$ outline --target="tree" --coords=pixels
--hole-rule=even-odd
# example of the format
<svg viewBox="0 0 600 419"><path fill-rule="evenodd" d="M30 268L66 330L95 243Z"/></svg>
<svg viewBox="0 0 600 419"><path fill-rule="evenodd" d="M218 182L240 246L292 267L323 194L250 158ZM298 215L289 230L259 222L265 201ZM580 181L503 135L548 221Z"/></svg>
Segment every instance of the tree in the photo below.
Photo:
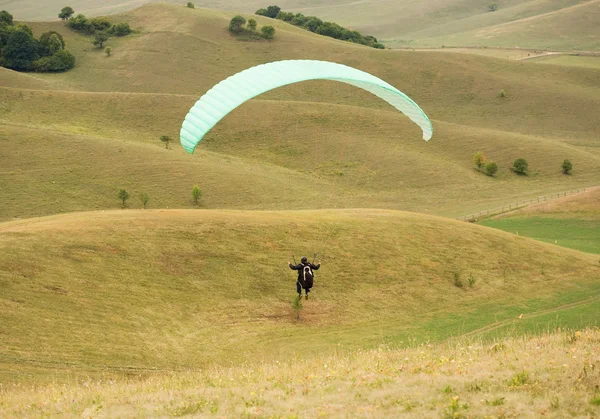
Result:
<svg viewBox="0 0 600 419"><path fill-rule="evenodd" d="M230 20L229 27L229 31L235 34L242 32L246 23L246 19L243 16L237 15Z"/></svg>
<svg viewBox="0 0 600 419"><path fill-rule="evenodd" d="M119 192L118 196L119 198L122 202L122 208L125 208L126 204L126 202L129 198L130 197L128 192L124 189L120 189Z"/></svg>
<svg viewBox="0 0 600 419"><path fill-rule="evenodd" d="M167 149L169 149L169 142L172 141L171 137L169 136L164 135L160 137L160 140L165 143Z"/></svg>
<svg viewBox="0 0 600 419"><path fill-rule="evenodd" d="M495 176L493 175L497 172L498 168L496 163L492 161L488 161L485 165L485 173L489 176Z"/></svg>
<svg viewBox="0 0 600 419"><path fill-rule="evenodd" d="M562 166L561 164L562 172L565 174L571 174L572 168L572 164L569 159L565 159L563 162Z"/></svg>
<svg viewBox="0 0 600 419"><path fill-rule="evenodd" d="M266 16L272 18L276 18L279 13L281 10L282 9L278 6L274 5L272 6L268 6L266 10Z"/></svg>
<svg viewBox="0 0 600 419"><path fill-rule="evenodd" d="M261 8L262 9L258 9L255 13L257 15L263 16L267 16L267 9Z"/></svg>
<svg viewBox="0 0 600 419"><path fill-rule="evenodd" d="M518 174L521 175L526 175L528 170L528 161L523 158L518 158L520 159L516 159L513 163L513 171Z"/></svg>
<svg viewBox="0 0 600 419"><path fill-rule="evenodd" d="M140 195L140 199L143 205L143 207L145 210L150 199L149 195L146 193L141 193Z"/></svg>
<svg viewBox="0 0 600 419"><path fill-rule="evenodd" d="M119 23L117 24L112 26L109 31L112 34L119 37L122 37L130 34L132 31L128 23Z"/></svg>
<svg viewBox="0 0 600 419"><path fill-rule="evenodd" d="M497 3L492 3L488 5L488 9L490 12L494 12L494 11L498 10L499 6L499 4Z"/></svg>
<svg viewBox="0 0 600 419"><path fill-rule="evenodd" d="M251 19L248 20L248 25L247 23L248 29L250 29L251 31L255 31L257 26L257 24L256 20L251 18Z"/></svg>
<svg viewBox="0 0 600 419"><path fill-rule="evenodd" d="M312 16L313 17L310 17L305 21L304 26L305 28L312 32L316 32L321 25L324 24L322 20L316 17Z"/></svg>
<svg viewBox="0 0 600 419"><path fill-rule="evenodd" d="M109 39L109 37L106 33L102 32L99 32L95 34L94 39L92 42L94 45L100 48L103 48L103 44Z"/></svg>
<svg viewBox="0 0 600 419"><path fill-rule="evenodd" d="M76 16L69 18L67 23L70 28L74 30L83 32L87 34L93 34L95 31L95 26L87 19L85 15L81 14Z"/></svg>
<svg viewBox="0 0 600 419"><path fill-rule="evenodd" d="M54 31L50 31L44 33L40 36L39 41L40 46L44 49L43 53L50 55L54 54L58 49L64 49L66 45L64 39L60 33ZM60 46L56 43L56 39L58 39Z"/></svg>
<svg viewBox="0 0 600 419"><path fill-rule="evenodd" d="M67 6L62 9L58 16L60 18L63 20L68 20L74 13L73 7Z"/></svg>
<svg viewBox="0 0 600 419"><path fill-rule="evenodd" d="M108 57L110 57L112 52L112 48L109 46L108 45L105 49L105 52Z"/></svg>
<svg viewBox="0 0 600 419"><path fill-rule="evenodd" d="M6 46L2 50L2 57L0 57L0 64L7 68L24 71L29 71L34 69L33 62L39 58L39 44L31 35L28 31L22 30L14 30L9 36Z"/></svg>
<svg viewBox="0 0 600 419"><path fill-rule="evenodd" d="M192 195L193 201L196 206L199 204L199 200L201 200L202 196L202 192L198 186L199 185L195 185L192 190Z"/></svg>
<svg viewBox="0 0 600 419"><path fill-rule="evenodd" d="M267 25L268 26L263 26L261 29L262 34L265 39L274 39L275 29L273 26Z"/></svg>
<svg viewBox="0 0 600 419"><path fill-rule="evenodd" d="M194 9L195 7L194 3L190 2L187 3L187 8L189 8Z"/></svg>
<svg viewBox="0 0 600 419"><path fill-rule="evenodd" d="M282 20L286 22L291 22L293 19L295 15L293 13L289 12L280 11L276 17L277 19Z"/></svg>
<svg viewBox="0 0 600 419"><path fill-rule="evenodd" d="M473 160L478 169L480 170L484 167L486 162L486 158L483 152L478 152L474 155Z"/></svg>
<svg viewBox="0 0 600 419"><path fill-rule="evenodd" d="M10 13L5 10L1 10L3 11L0 11L0 27L1 25L12 26L13 24L13 17Z"/></svg>

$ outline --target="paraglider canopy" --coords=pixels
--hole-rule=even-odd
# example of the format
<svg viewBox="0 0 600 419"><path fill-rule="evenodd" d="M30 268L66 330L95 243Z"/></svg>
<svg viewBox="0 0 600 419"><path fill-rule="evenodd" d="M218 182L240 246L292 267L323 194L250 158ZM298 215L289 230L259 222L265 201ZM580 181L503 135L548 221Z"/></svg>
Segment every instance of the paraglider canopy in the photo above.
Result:
<svg viewBox="0 0 600 419"><path fill-rule="evenodd" d="M263 93L282 86L308 80L331 80L350 84L370 92L389 103L408 117L422 129L423 139L427 141L432 137L433 127L428 117L415 102L402 92L386 82L370 74L345 65L325 61L303 60L286 60L255 66L234 75L218 83L196 102L187 115L180 131L180 141L186 151L193 153L195 148L205 135L209 131L224 117L233 110L248 100Z"/></svg>

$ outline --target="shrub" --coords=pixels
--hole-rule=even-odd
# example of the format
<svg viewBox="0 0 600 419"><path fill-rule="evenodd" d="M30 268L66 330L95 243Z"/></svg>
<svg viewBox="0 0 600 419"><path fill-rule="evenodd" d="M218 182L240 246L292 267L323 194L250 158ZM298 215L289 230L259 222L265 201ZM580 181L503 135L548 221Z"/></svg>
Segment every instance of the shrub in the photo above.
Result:
<svg viewBox="0 0 600 419"><path fill-rule="evenodd" d="M504 89L501 89L498 94L498 95L500 98L504 98L506 97L506 93L505 93Z"/></svg>
<svg viewBox="0 0 600 419"><path fill-rule="evenodd" d="M267 25L268 26L263 26L261 29L262 34L265 39L274 39L275 29L273 26Z"/></svg>
<svg viewBox="0 0 600 419"><path fill-rule="evenodd" d="M192 190L192 195L193 201L196 206L199 205L199 201L201 200L202 196L202 192L198 186L196 185L195 185Z"/></svg>
<svg viewBox="0 0 600 419"><path fill-rule="evenodd" d="M140 195L140 199L143 205L143 207L145 210L150 199L149 195L146 193L141 193Z"/></svg>
<svg viewBox="0 0 600 419"><path fill-rule="evenodd" d="M473 160L477 168L480 170L484 167L486 162L486 158L483 152L478 152L474 155Z"/></svg>
<svg viewBox="0 0 600 419"><path fill-rule="evenodd" d="M109 29L112 25L108 20L107 18L99 17L95 18L93 18L88 21L94 26L95 30L100 31L105 31Z"/></svg>
<svg viewBox="0 0 600 419"><path fill-rule="evenodd" d="M251 18L251 19L248 20L248 22L247 26L249 30L254 31L255 31L257 27L257 23L256 20Z"/></svg>
<svg viewBox="0 0 600 419"><path fill-rule="evenodd" d="M497 3L492 3L488 5L488 9L490 12L494 12L494 11L498 10L499 6L499 4Z"/></svg>
<svg viewBox="0 0 600 419"><path fill-rule="evenodd" d="M454 272L454 285L457 287L462 288L463 286L463 285L462 281L460 277L460 273L458 272Z"/></svg>
<svg viewBox="0 0 600 419"><path fill-rule="evenodd" d="M497 172L498 168L496 163L492 161L488 161L485 165L485 171L486 175L493 177Z"/></svg>
<svg viewBox="0 0 600 419"><path fill-rule="evenodd" d="M164 135L160 137L160 139L164 144L165 142L166 149L169 149L169 142L171 141L171 137L169 136Z"/></svg>
<svg viewBox="0 0 600 419"><path fill-rule="evenodd" d="M230 20L229 27L229 31L235 34L238 34L243 31L246 20L243 16L237 15Z"/></svg>
<svg viewBox="0 0 600 419"><path fill-rule="evenodd" d="M120 189L119 192L118 196L119 198L122 202L122 208L125 208L126 204L126 202L129 198L130 197L128 192L124 189Z"/></svg>
<svg viewBox="0 0 600 419"><path fill-rule="evenodd" d="M473 288L476 282L476 278L471 274L468 279L469 287Z"/></svg>
<svg viewBox="0 0 600 419"><path fill-rule="evenodd" d="M186 7L189 8L193 9L195 8L195 4L191 2L188 2Z"/></svg>
<svg viewBox="0 0 600 419"><path fill-rule="evenodd" d="M518 174L521 175L526 175L528 170L528 161L523 158L518 158L520 159L516 159L513 163L513 171Z"/></svg>
<svg viewBox="0 0 600 419"><path fill-rule="evenodd" d="M75 63L75 57L68 51L61 49L55 53L51 56L41 58L33 62L34 69L39 72L60 72L68 70L74 67Z"/></svg>
<svg viewBox="0 0 600 419"><path fill-rule="evenodd" d="M108 45L105 49L105 52L108 57L110 57L112 52L112 48L109 46Z"/></svg>
<svg viewBox="0 0 600 419"><path fill-rule="evenodd" d="M296 318L297 321L300 317L300 313L303 307L302 304L301 296L300 295L296 297L295 297L291 304L292 310L294 311Z"/></svg>
<svg viewBox="0 0 600 419"><path fill-rule="evenodd" d="M114 25L110 28L109 33L119 37L122 37L130 34L132 31L128 23L119 23L115 25Z"/></svg>
<svg viewBox="0 0 600 419"><path fill-rule="evenodd" d="M572 169L572 164L569 159L565 159L562 164L561 166L562 170L563 173L568 175L569 174L571 173Z"/></svg>

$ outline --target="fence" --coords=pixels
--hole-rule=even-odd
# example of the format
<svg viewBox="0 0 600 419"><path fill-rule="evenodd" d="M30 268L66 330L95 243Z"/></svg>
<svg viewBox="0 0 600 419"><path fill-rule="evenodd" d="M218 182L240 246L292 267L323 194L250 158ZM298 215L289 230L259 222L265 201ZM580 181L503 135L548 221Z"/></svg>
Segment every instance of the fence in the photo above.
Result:
<svg viewBox="0 0 600 419"><path fill-rule="evenodd" d="M457 220L462 220L470 222L474 222L481 218L485 218L522 208L532 204L543 202L561 197L588 191L592 187L586 187L563 192L556 193L549 195L541 196L527 200L520 201L493 209L485 210L472 214L466 216L458 217Z"/></svg>

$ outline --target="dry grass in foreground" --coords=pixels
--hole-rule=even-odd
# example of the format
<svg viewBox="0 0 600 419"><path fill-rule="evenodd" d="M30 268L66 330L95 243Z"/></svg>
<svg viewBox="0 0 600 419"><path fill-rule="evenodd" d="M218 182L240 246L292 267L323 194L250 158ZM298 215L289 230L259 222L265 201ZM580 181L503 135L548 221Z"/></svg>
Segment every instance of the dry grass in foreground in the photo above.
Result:
<svg viewBox="0 0 600 419"><path fill-rule="evenodd" d="M59 384L37 388L16 385L0 388L0 416L95 416L118 417L153 416L292 417L345 416L387 417L401 415L411 417L517 417L542 415L552 417L595 417L600 415L600 329L589 329L580 331L560 331L532 338L507 338L495 343L487 343L462 341L404 349L384 348L296 360L290 363L251 364L230 368L219 368L203 371L163 374L142 380L83 382L65 385Z"/></svg>

